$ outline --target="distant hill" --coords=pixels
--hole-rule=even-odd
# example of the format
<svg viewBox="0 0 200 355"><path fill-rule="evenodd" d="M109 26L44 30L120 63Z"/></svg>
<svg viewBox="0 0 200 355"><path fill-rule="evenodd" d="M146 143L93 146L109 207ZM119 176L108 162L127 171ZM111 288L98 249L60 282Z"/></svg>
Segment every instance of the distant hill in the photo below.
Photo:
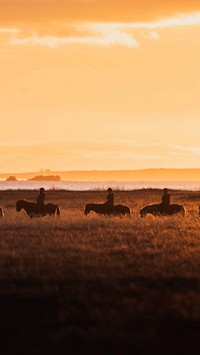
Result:
<svg viewBox="0 0 200 355"><path fill-rule="evenodd" d="M57 176L52 175L48 176L40 175L39 176L35 176L31 178L27 179L30 181L59 181L61 180L60 176L56 175Z"/></svg>
<svg viewBox="0 0 200 355"><path fill-rule="evenodd" d="M18 181L16 177L14 176L9 176L9 177L5 180L9 182L9 181L13 182L14 181Z"/></svg>
<svg viewBox="0 0 200 355"><path fill-rule="evenodd" d="M51 175L49 173L42 173L42 175L36 175L36 172L20 173L5 173L0 174L0 179L7 179L10 175L14 175L18 179L32 179L36 180L41 181L42 179L48 181L59 181L54 179L57 178L67 181L200 181L200 169L168 169L162 168L160 169L154 169L132 170L125 170L103 171L99 170L87 171L51 171Z"/></svg>

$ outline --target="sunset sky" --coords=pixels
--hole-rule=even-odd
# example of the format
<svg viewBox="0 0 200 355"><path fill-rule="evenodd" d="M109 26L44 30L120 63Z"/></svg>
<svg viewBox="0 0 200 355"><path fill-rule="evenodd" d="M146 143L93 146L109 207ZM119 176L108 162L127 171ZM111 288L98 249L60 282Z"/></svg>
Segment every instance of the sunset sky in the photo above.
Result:
<svg viewBox="0 0 200 355"><path fill-rule="evenodd" d="M61 170L142 169L151 167L190 168L200 167L200 0L38 0L0 0L0 134L0 147L1 151L0 172L13 172L36 171L42 169Z"/></svg>

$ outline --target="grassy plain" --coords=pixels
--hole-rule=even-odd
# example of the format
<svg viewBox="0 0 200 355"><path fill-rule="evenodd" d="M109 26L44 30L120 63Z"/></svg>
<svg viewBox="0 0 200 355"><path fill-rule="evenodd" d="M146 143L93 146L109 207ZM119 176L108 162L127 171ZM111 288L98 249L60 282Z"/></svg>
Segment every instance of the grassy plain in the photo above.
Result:
<svg viewBox="0 0 200 355"><path fill-rule="evenodd" d="M172 191L171 203L182 203L187 209L187 216L159 217L148 216L144 219L139 218L139 209L149 203L158 203L161 199L162 191L149 189L129 192L119 191L115 192L115 203L127 204L131 209L131 218L105 217L92 214L86 217L83 213L84 205L90 202L103 202L107 193L98 191L89 192L51 191L46 192L46 202L58 203L61 210L60 218L29 219L23 210L19 214L15 210L15 203L19 198L35 201L38 191L0 191L1 206L5 211L5 218L0 221L0 334L1 354L134 354L196 354L200 346L200 218L198 214L198 207L200 200L200 192Z"/></svg>

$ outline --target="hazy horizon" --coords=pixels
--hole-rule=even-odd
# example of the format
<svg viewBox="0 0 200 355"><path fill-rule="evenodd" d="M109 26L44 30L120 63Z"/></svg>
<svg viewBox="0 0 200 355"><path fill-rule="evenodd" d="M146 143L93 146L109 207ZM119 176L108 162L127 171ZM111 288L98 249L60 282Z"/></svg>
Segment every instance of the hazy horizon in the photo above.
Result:
<svg viewBox="0 0 200 355"><path fill-rule="evenodd" d="M167 167L148 167L148 168L128 169L81 169L66 169L56 170L48 169L32 170L28 171L28 170L8 171L0 171L0 174L17 173L15 174L31 173L44 174L51 175L51 173L62 172L94 172L119 172L123 171L124 172L129 171L133 172L134 171L150 171L152 170L157 171L161 170L184 171L184 170L189 171L187 170L195 171L199 170L200 172L200 167L190 168L186 167L181 168Z"/></svg>
<svg viewBox="0 0 200 355"><path fill-rule="evenodd" d="M59 176L62 181L97 181L101 182L106 181L133 181L137 182L148 181L169 181L184 182L188 181L192 182L196 182L200 181L200 168L186 169L151 168L152 169L118 170L66 170L56 171L48 169L44 170L37 171L15 172L0 172L0 179L4 180L10 177L15 177L19 180L22 179L31 179L37 177L45 176L50 176L52 181L57 181L52 178L54 176ZM43 180L40 179L39 181L45 181L45 179Z"/></svg>

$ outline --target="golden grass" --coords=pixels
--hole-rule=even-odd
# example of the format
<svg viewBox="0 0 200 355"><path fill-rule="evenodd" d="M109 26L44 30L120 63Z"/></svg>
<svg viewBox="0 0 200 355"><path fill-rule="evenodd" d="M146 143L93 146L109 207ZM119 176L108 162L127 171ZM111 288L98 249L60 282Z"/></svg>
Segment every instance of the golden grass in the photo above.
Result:
<svg viewBox="0 0 200 355"><path fill-rule="evenodd" d="M14 207L17 200L23 198L34 201L37 191L5 191L1 193L3 206L5 210L5 217L0 223L0 268L1 296L5 307L9 307L6 300L15 296L19 301L18 309L22 310L25 302L26 308L29 301L34 308L35 297L40 302L45 296L48 310L39 303L37 310L44 320L45 335L52 344L63 347L66 342L75 350L80 349L74 345L78 339L87 350L86 343L93 338L93 351L101 337L111 349L116 346L123 347L125 338L130 347L137 346L139 350L144 344L148 349L150 323L156 322L150 339L156 341L160 321L170 316L179 328L179 321L200 321L200 301L199 297L200 285L200 218L198 214L198 193L174 191L172 198L172 203L182 203L187 209L187 216L159 217L147 216L144 220L139 217L139 209L150 202L155 203L160 201L161 190L144 190L130 192L116 191L116 202L128 205L131 209L131 218L107 217L92 214L86 217L83 213L84 205L89 202L102 202L105 196L104 192L83 192L49 191L46 198L49 202L58 203L61 210L61 218L41 218L31 219L23 212L17 213ZM35 323L24 315L20 316L26 324L33 326ZM136 327L132 324L139 320L148 325ZM12 313L18 315L16 308L12 305ZM73 332L76 341L69 340ZM115 342L115 335L122 341ZM52 322L51 309L55 318ZM142 342L144 331L146 340ZM13 318L8 318L8 324ZM33 338L28 334L29 340Z"/></svg>

